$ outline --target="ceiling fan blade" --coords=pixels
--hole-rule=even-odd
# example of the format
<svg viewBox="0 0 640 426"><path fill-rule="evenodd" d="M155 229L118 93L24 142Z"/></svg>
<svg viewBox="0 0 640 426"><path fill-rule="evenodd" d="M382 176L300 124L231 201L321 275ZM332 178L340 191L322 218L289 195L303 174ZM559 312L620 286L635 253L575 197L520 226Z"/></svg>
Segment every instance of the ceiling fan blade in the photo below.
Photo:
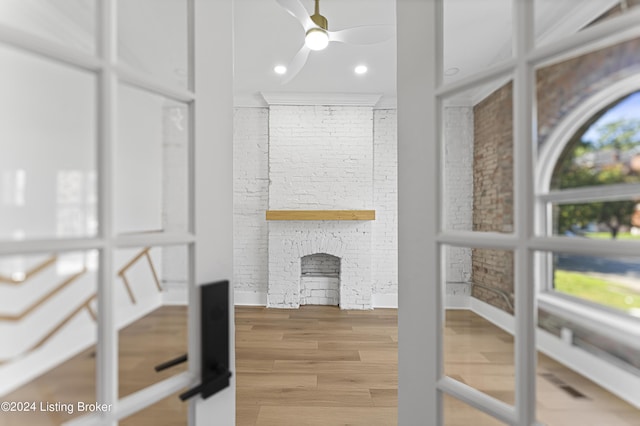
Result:
<svg viewBox="0 0 640 426"><path fill-rule="evenodd" d="M286 78L282 81L282 85L286 84L294 78L298 74L305 64L309 56L310 50L307 46L303 44L303 45L296 54L288 65L287 70Z"/></svg>
<svg viewBox="0 0 640 426"><path fill-rule="evenodd" d="M282 7L290 14L300 21L306 33L309 29L316 26L311 19L308 12L299 0L276 0L277 3Z"/></svg>
<svg viewBox="0 0 640 426"><path fill-rule="evenodd" d="M340 42L359 45L374 44L386 41L394 37L395 33L395 28L390 25L372 25L368 26L360 26L338 31L329 31L329 40L331 41Z"/></svg>
<svg viewBox="0 0 640 426"><path fill-rule="evenodd" d="M286 79L282 80L282 84L286 84L292 80L297 75L307 62L307 57L308 59L310 50L307 46L303 44L291 61L287 68L287 72Z"/></svg>

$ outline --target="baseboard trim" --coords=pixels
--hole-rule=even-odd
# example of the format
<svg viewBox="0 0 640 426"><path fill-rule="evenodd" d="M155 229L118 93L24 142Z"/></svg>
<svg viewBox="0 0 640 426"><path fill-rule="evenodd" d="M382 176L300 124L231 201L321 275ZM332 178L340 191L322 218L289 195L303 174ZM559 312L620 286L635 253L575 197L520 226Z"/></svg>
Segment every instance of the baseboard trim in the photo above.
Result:
<svg viewBox="0 0 640 426"><path fill-rule="evenodd" d="M266 292L238 291L234 291L234 304L237 306L267 306L267 296ZM398 309L398 294L372 294L372 308L389 308ZM447 309L470 309L470 298L465 295L447 295L445 305ZM167 299L163 299L164 304L168 304Z"/></svg>
<svg viewBox="0 0 640 426"><path fill-rule="evenodd" d="M234 304L237 306L267 306L267 296L266 292L246 291L240 291L236 290L234 293Z"/></svg>
<svg viewBox="0 0 640 426"><path fill-rule="evenodd" d="M445 297L445 309L450 309L454 310L459 309L466 310L470 309L470 300L471 298L467 295L459 295L447 294Z"/></svg>
<svg viewBox="0 0 640 426"><path fill-rule="evenodd" d="M236 306L267 306L267 296L266 292L239 291L235 291L234 294ZM372 308L397 308L398 302L397 294L374 294L372 297Z"/></svg>
<svg viewBox="0 0 640 426"><path fill-rule="evenodd" d="M187 288L167 288L162 294L162 306L188 306L188 292Z"/></svg>
<svg viewBox="0 0 640 426"><path fill-rule="evenodd" d="M515 318L510 314L478 299L473 297L471 297L469 302L470 310L477 314L503 330L513 335L515 332Z"/></svg>
<svg viewBox="0 0 640 426"><path fill-rule="evenodd" d="M385 294L372 294L372 308L391 308L398 309L398 297L397 293L389 293Z"/></svg>

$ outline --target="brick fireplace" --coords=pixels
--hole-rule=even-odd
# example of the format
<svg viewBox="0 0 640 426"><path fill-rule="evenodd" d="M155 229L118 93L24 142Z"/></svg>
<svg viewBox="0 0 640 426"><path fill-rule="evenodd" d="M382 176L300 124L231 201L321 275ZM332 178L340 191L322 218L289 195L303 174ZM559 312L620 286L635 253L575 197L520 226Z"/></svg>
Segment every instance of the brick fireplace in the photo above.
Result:
<svg viewBox="0 0 640 426"><path fill-rule="evenodd" d="M269 193L267 218L268 222L268 273L267 306L281 308L297 308L302 304L337 304L343 309L371 309L373 288L372 265L373 173L374 166L373 105L377 98L369 105L286 105L270 102L269 113L269 141L268 164ZM333 272L303 271L301 264L311 256L326 256L334 262ZM365 216L353 216L353 212L365 212ZM308 217L295 216L301 212L307 212ZM274 216L278 212L284 212L284 216Z"/></svg>
<svg viewBox="0 0 640 426"><path fill-rule="evenodd" d="M269 282L267 297L267 306L282 308L297 308L302 304L333 304L326 300L315 299L309 300L301 292L304 283L311 294L318 293L327 289L326 280L308 280L302 273L302 260L307 256L319 254L331 255L339 259L338 305L343 309L371 309L372 284L371 273L371 222L365 221L275 221L269 223L269 252L268 256Z"/></svg>

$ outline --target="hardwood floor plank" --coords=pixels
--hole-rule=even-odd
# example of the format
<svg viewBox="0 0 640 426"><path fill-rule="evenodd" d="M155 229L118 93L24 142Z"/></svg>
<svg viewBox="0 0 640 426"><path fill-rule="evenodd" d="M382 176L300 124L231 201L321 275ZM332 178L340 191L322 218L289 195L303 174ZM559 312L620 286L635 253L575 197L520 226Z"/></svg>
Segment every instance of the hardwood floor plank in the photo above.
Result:
<svg viewBox="0 0 640 426"><path fill-rule="evenodd" d="M303 349L297 350L274 348L264 348L259 351L242 348L237 348L236 356L240 358L255 360L305 360L328 361L360 361L360 356L358 351L339 351L315 350Z"/></svg>
<svg viewBox="0 0 640 426"><path fill-rule="evenodd" d="M397 387L392 389L379 389L375 388L370 390L371 398L372 396L373 405L377 407L397 407L398 401L398 392Z"/></svg>
<svg viewBox="0 0 640 426"><path fill-rule="evenodd" d="M281 406L286 404L291 405L312 407L372 407L373 403L368 389L350 389L346 390L326 389L292 388L268 389L259 389L243 388L237 390L237 398L244 401L241 405Z"/></svg>
<svg viewBox="0 0 640 426"><path fill-rule="evenodd" d="M345 341L349 342L354 341L371 341L375 342L382 341L393 341L390 335L386 337L377 335L372 335L364 333L356 333L351 330L336 330L332 329L330 336L327 334L326 327L324 331L309 331L301 330L294 332L288 331L284 333L283 340L320 340L331 339L331 341Z"/></svg>
<svg viewBox="0 0 640 426"><path fill-rule="evenodd" d="M283 426L287 425L306 426L334 426L338 425L361 426L392 426L397 425L397 409L390 407L368 407L364 408L352 407L313 407L293 405L289 406L267 406L261 407L256 426Z"/></svg>
<svg viewBox="0 0 640 426"><path fill-rule="evenodd" d="M237 373L261 373L270 372L274 371L274 360L264 360L260 359L256 360L242 359L236 359L236 369Z"/></svg>
<svg viewBox="0 0 640 426"><path fill-rule="evenodd" d="M318 349L325 350L368 350L373 351L377 350L386 351L397 351L397 343L390 340L376 341L359 341L355 340L351 341L345 340L340 341L324 341L318 342Z"/></svg>
<svg viewBox="0 0 640 426"><path fill-rule="evenodd" d="M314 374L283 374L275 375L270 373L246 373L246 372L237 376L237 388L244 388L254 389L258 388L277 389L316 388L318 385L318 376Z"/></svg>
<svg viewBox="0 0 640 426"><path fill-rule="evenodd" d="M319 348L319 343L316 341L302 341L280 340L252 340L248 337L236 342L236 349L261 350L267 344L268 344L275 349L282 350L316 350L320 349L328 351L336 350L340 350L344 351L349 350L356 350L348 347L342 348L333 348L329 347L325 348Z"/></svg>
<svg viewBox="0 0 640 426"><path fill-rule="evenodd" d="M397 364L385 362L342 361L326 362L320 361L298 360L275 360L273 369L275 373L288 372L330 372L344 374L354 374L375 372L392 374L397 372Z"/></svg>
<svg viewBox="0 0 640 426"><path fill-rule="evenodd" d="M329 372L317 374L317 385L319 389L361 389L382 388L395 389L398 385L398 378L396 373L377 373L372 371L371 373L353 373L348 375L342 374L338 374Z"/></svg>
<svg viewBox="0 0 640 426"><path fill-rule="evenodd" d="M393 363L397 365L398 357L397 351L371 350L360 350L359 352L361 360L367 362L384 362Z"/></svg>
<svg viewBox="0 0 640 426"><path fill-rule="evenodd" d="M259 413L261 407L257 405L253 405L253 406L245 404L236 408L236 422L237 426L243 425L244 426L255 426L257 422Z"/></svg>

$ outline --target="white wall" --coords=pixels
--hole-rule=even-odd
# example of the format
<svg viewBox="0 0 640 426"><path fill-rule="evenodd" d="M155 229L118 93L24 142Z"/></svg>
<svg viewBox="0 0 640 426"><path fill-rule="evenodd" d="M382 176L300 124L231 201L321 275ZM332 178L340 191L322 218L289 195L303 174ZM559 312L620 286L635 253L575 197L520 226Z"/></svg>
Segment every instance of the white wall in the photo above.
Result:
<svg viewBox="0 0 640 426"><path fill-rule="evenodd" d="M269 208L273 210L284 209L371 209L373 202L373 119L371 107L317 106L281 106L275 105L270 107L269 122Z"/></svg>
<svg viewBox="0 0 640 426"><path fill-rule="evenodd" d="M234 193L234 259L233 275L236 290L255 294L257 292L266 294L268 277L267 265L268 229L264 214L268 208L268 124L269 112L268 108L236 108L234 112L234 141L233 145L234 167L233 189Z"/></svg>
<svg viewBox="0 0 640 426"><path fill-rule="evenodd" d="M397 295L398 288L397 243L397 112L394 108L384 110L374 110L374 181L373 186L374 208L376 212L376 220L372 222L372 269L373 293Z"/></svg>
<svg viewBox="0 0 640 426"><path fill-rule="evenodd" d="M250 303L265 304L268 278L268 224L265 219L265 211L270 208L291 208L306 209L333 208L376 209L376 220L370 223L372 239L372 276L374 293L395 296L397 292L397 231L396 110L373 110L369 107L271 106L271 114L268 108L236 108L234 115L234 278L237 303ZM288 156L288 161L281 160L269 165L269 153L274 147L269 145L269 137L275 133L269 126L269 122L281 128L280 141L292 149L278 152ZM332 170L341 169L342 176L359 176L362 183L357 189L336 187ZM274 180L273 191L269 195L268 180L270 169L281 174ZM285 179L284 172L293 168L298 171L299 179ZM320 152L311 151L311 142L326 141ZM303 201L298 204L292 195L295 191ZM315 189L311 191L303 186L308 181ZM283 184L285 189L274 188L276 183ZM336 151L346 154L331 158ZM332 133L328 138L323 137L324 132ZM278 111L273 118L274 109Z"/></svg>

